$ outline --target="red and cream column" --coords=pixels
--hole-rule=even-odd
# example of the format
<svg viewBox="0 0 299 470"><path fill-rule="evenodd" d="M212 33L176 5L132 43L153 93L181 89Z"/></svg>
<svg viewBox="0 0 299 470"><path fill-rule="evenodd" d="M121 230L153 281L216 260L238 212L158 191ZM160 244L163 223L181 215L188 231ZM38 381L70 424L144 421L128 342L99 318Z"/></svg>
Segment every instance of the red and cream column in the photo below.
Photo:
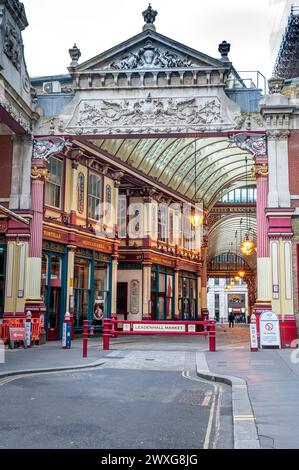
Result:
<svg viewBox="0 0 299 470"><path fill-rule="evenodd" d="M205 315L208 314L207 301L207 253L208 241L207 237L204 237L202 245L202 257L203 261L201 279L201 315Z"/></svg>
<svg viewBox="0 0 299 470"><path fill-rule="evenodd" d="M266 214L268 191L268 167L266 157L257 157L255 161L254 174L256 176L257 194L256 214L257 224L257 298L255 306L256 314L264 310L271 309L271 262L269 249L268 228L268 222Z"/></svg>
<svg viewBox="0 0 299 470"><path fill-rule="evenodd" d="M44 191L44 184L48 174L47 163L44 159L35 159L32 165L32 171L31 175L32 181L32 210L31 233L31 237L29 249L29 254L27 268L27 289L26 310L30 310L35 317L40 317L45 311L44 303L41 297L41 272L42 250L43 224L43 211L44 203L43 199Z"/></svg>

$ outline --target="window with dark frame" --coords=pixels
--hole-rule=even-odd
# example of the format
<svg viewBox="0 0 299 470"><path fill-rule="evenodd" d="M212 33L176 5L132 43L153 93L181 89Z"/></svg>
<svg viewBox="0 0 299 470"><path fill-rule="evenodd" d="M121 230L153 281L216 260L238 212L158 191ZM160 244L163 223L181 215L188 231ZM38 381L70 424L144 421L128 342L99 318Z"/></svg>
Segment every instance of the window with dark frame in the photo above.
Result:
<svg viewBox="0 0 299 470"><path fill-rule="evenodd" d="M99 220L101 217L100 211L101 213L102 191L102 178L100 175L90 172L88 178L88 217L95 220Z"/></svg>
<svg viewBox="0 0 299 470"><path fill-rule="evenodd" d="M61 209L62 201L62 193L63 171L63 162L61 159L54 157L49 157L48 170L49 172L48 179L45 184L45 204L56 208Z"/></svg>

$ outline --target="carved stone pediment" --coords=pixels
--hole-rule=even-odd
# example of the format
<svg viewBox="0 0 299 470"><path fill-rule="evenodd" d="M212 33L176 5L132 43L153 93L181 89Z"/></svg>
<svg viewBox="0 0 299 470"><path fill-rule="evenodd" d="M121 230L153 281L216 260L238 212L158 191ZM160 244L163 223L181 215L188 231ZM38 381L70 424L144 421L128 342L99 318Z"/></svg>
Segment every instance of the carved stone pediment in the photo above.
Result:
<svg viewBox="0 0 299 470"><path fill-rule="evenodd" d="M128 70L137 69L160 68L183 68L201 65L190 59L188 55L184 56L180 54L179 55L171 51L167 50L167 48L156 47L152 41L147 41L144 46L121 56L107 65L106 65L105 69Z"/></svg>
<svg viewBox="0 0 299 470"><path fill-rule="evenodd" d="M206 67L207 68L219 68L223 69L224 65L220 59L215 59L185 46L155 32L151 31L144 31L144 32L117 46L77 66L69 68L71 72L89 73L87 71L128 70L165 69Z"/></svg>

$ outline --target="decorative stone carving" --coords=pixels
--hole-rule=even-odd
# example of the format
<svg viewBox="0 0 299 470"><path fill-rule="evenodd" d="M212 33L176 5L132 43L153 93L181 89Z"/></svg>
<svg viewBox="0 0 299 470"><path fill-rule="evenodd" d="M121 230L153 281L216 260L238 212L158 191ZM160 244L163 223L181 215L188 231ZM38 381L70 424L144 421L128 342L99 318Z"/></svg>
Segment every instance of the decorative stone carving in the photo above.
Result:
<svg viewBox="0 0 299 470"><path fill-rule="evenodd" d="M235 121L234 129L238 130L240 129L248 131L253 130L259 129L263 129L265 128L265 124L262 119L260 115L260 113L242 113L236 117L234 123Z"/></svg>
<svg viewBox="0 0 299 470"><path fill-rule="evenodd" d="M230 51L231 46L228 42L224 40L219 45L218 51L219 51L221 55L221 59L224 61L228 61L228 55Z"/></svg>
<svg viewBox="0 0 299 470"><path fill-rule="evenodd" d="M28 22L26 16L25 9L23 3L18 0L7 0L4 2L3 1L0 3L5 3L6 8L7 8L16 24L21 30L25 29L28 25Z"/></svg>
<svg viewBox="0 0 299 470"><path fill-rule="evenodd" d="M69 49L69 53L72 61L71 62L70 67L74 67L74 66L78 65L78 61L81 56L81 52L79 48L74 44L73 48Z"/></svg>
<svg viewBox="0 0 299 470"><path fill-rule="evenodd" d="M147 41L144 47L139 50L135 52L131 52L126 56L116 62L113 62L106 68L120 70L155 67L160 68L165 68L188 67L194 66L191 61L191 60L186 57L179 57L178 55L168 51L163 50L160 48L155 47L151 41Z"/></svg>
<svg viewBox="0 0 299 470"><path fill-rule="evenodd" d="M27 122L22 115L18 110L14 108L12 104L5 100L0 99L0 106L4 108L16 122L20 124L23 129L29 134L31 133L31 129L29 123L29 118Z"/></svg>
<svg viewBox="0 0 299 470"><path fill-rule="evenodd" d="M284 140L288 139L290 132L289 130L280 129L278 130L268 130L267 132L267 136L268 140L276 140L274 141L280 140Z"/></svg>
<svg viewBox="0 0 299 470"><path fill-rule="evenodd" d="M209 125L221 122L221 107L219 99L216 97L182 99L178 98L152 98L149 94L147 98L139 100L133 99L129 100L99 100L97 105L90 104L86 101L82 103L78 118L76 125L82 129L82 133L88 132L89 128L95 130L102 127L109 126L110 130L116 126L141 126L145 125L152 126L168 126L180 124L197 125Z"/></svg>
<svg viewBox="0 0 299 470"><path fill-rule="evenodd" d="M43 139L39 140L35 139L33 141L33 159L37 159L44 160L48 161L49 157L53 155L63 151L67 147L71 147L71 143L64 138L56 137L49 139Z"/></svg>
<svg viewBox="0 0 299 470"><path fill-rule="evenodd" d="M266 147L266 142L265 135L261 135L246 133L238 133L240 134L235 134L229 137L229 141L231 144L248 151L255 156L261 155L265 155L267 150Z"/></svg>
<svg viewBox="0 0 299 470"><path fill-rule="evenodd" d="M21 50L21 46L22 44L20 32L11 24L8 22L5 27L4 40L3 50L6 55L10 60L17 70L20 70L21 62L20 64Z"/></svg>
<svg viewBox="0 0 299 470"><path fill-rule="evenodd" d="M284 83L284 79L279 77L272 77L272 78L268 80L268 86L270 95L271 94L281 94L281 92L283 88Z"/></svg>
<svg viewBox="0 0 299 470"><path fill-rule="evenodd" d="M151 5L150 3L148 7L142 14L144 18L145 23L149 24L153 24L155 21L156 17L158 14L158 12L152 9Z"/></svg>

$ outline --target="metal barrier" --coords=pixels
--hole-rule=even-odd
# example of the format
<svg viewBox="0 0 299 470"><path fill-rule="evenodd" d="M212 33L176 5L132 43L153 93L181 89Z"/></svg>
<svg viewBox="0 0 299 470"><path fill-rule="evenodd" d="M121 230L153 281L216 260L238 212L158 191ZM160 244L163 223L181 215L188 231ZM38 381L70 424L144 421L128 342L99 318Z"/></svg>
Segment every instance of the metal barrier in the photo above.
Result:
<svg viewBox="0 0 299 470"><path fill-rule="evenodd" d="M120 335L154 335L152 334L173 335L203 336L209 338L209 348L210 352L216 352L216 343L215 320L196 321L147 321L141 321L119 320L107 318L103 320L103 350L109 350L110 346L110 338L114 338Z"/></svg>

